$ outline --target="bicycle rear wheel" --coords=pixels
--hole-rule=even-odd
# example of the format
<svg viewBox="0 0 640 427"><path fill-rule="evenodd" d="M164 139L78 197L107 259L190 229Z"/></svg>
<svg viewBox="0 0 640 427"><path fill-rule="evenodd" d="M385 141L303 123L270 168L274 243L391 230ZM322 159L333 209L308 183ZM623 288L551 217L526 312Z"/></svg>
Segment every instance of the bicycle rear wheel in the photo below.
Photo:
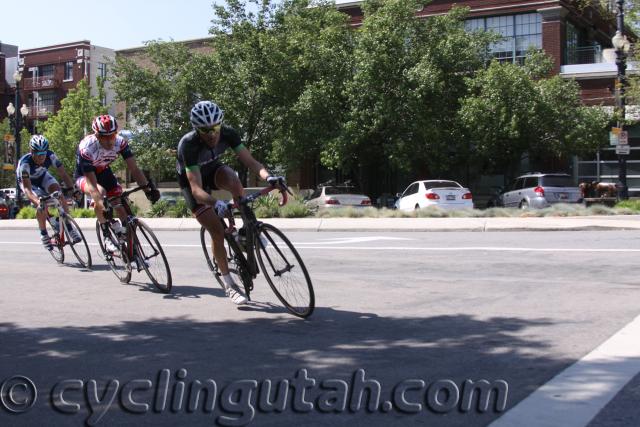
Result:
<svg viewBox="0 0 640 427"><path fill-rule="evenodd" d="M250 293L253 288L253 281L249 272L246 266L247 262L245 257L240 247L231 236L225 236L225 250L227 258L229 273L235 283L242 283L248 299L250 299ZM207 230L201 226L200 235L201 245L209 268L213 274L220 287L225 290L225 285L222 278L222 274L220 268L211 251L212 243L211 238Z"/></svg>
<svg viewBox="0 0 640 427"><path fill-rule="evenodd" d="M113 272L122 283L128 283L130 280L132 271L130 261L125 249L124 249L122 244L118 243L119 249L117 252L113 253L106 251L103 240L102 230L98 221L96 221L96 230L99 246L104 257ZM114 230L109 229L109 235L113 242L118 242L118 240L113 231Z"/></svg>
<svg viewBox="0 0 640 427"><path fill-rule="evenodd" d="M47 231L50 236L51 243L53 247L53 250L48 251L51 255L58 263L62 264L64 261L64 250L62 240L62 238L54 225L56 222L56 220L59 225L59 216L47 216Z"/></svg>
<svg viewBox="0 0 640 427"><path fill-rule="evenodd" d="M307 270L297 250L282 232L270 224L262 223L259 227L255 244L258 260L262 271L274 293L286 308L293 314L299 317L305 318L311 315L315 306L315 297L313 287ZM266 248L261 242L267 242Z"/></svg>
<svg viewBox="0 0 640 427"><path fill-rule="evenodd" d="M154 285L163 293L170 293L172 286L172 278L170 268L166 257L160 243L150 227L138 219L135 229L135 240L136 254L142 262L142 266ZM129 227L129 232L131 232L132 227Z"/></svg>
<svg viewBox="0 0 640 427"><path fill-rule="evenodd" d="M92 259L88 244L82 230L71 216L67 215L65 223L65 234L67 242L70 246L72 251L82 266L86 268L90 269L92 265ZM69 231L72 229L83 239L78 243L74 243L69 236Z"/></svg>

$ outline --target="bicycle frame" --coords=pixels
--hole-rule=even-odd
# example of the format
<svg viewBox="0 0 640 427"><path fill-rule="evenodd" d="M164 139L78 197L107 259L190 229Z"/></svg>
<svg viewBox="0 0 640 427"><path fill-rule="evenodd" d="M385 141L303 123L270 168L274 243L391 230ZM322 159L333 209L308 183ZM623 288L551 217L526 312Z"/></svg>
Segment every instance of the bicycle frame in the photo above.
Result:
<svg viewBox="0 0 640 427"><path fill-rule="evenodd" d="M63 223L65 222L67 214L63 208L59 200L60 192L56 191L51 194L40 198L40 202L44 202L44 206L43 211L45 215L45 221L49 223L49 219L53 217L49 211L50 207L57 209L58 213L59 219L58 229L56 233L59 246L65 246L66 242L66 232L65 234L66 227Z"/></svg>
<svg viewBox="0 0 640 427"><path fill-rule="evenodd" d="M105 216L110 223L114 222L113 213L113 208L117 208L121 207L125 210L126 216L126 220L124 224L121 224L127 229L126 252L129 260L133 261L137 243L134 238L138 221L138 218L133 213L130 206L128 198L130 194L143 189L145 187L137 187L132 190L126 191L119 195L105 198ZM119 204L114 203L119 200Z"/></svg>

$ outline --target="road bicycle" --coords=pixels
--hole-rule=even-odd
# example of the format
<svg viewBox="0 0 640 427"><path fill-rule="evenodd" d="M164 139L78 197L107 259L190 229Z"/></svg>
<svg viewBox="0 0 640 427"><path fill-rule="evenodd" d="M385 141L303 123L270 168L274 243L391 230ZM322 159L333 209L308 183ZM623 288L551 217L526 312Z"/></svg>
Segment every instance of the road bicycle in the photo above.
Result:
<svg viewBox="0 0 640 427"><path fill-rule="evenodd" d="M277 189L282 197L280 204L281 207L287 202L287 193L292 194L283 182L276 187L269 187L240 199L238 208L243 222L244 236L238 233L232 213L234 203L228 202L228 216L219 219L223 222L226 254L230 273L235 281L243 284L247 298L251 300L250 295L254 287L253 282L261 270L274 293L287 310L295 316L305 318L311 315L315 306L315 296L310 276L297 250L284 234L273 225L258 221L253 211L253 203L259 198ZM224 287L221 271L215 259L212 255L209 234L204 227L201 227L200 234L201 245L209 268L220 286Z"/></svg>
<svg viewBox="0 0 640 427"><path fill-rule="evenodd" d="M64 263L65 256L64 251L64 246L69 246L82 267L90 269L92 265L92 260L88 244L81 229L71 215L65 212L59 200L62 192L56 191L48 195L40 197L40 205L45 213L47 228L51 238L52 249L49 251L53 258L60 264ZM74 230L81 239L77 243L68 238L71 230Z"/></svg>
<svg viewBox="0 0 640 427"><path fill-rule="evenodd" d="M136 270L140 273L143 269L149 278L157 289L164 293L170 293L172 286L172 277L168 261L159 241L149 226L133 214L128 197L133 193L142 190L148 186L140 186L124 192L120 195L104 198L105 216L109 224L109 237L117 248L117 251L113 252L106 250L103 235L99 221L96 221L96 231L101 252L113 272L122 283L129 283L132 275L132 262L136 263ZM120 219L113 219L113 209L122 206L127 214L126 226L122 225Z"/></svg>

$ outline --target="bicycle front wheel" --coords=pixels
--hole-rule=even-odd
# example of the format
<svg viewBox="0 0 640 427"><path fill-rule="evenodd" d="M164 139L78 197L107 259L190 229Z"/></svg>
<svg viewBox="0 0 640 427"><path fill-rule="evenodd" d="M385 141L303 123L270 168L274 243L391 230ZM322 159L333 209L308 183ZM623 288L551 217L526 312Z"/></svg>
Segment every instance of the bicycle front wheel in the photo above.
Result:
<svg viewBox="0 0 640 427"><path fill-rule="evenodd" d="M115 252L110 252L105 249L103 238L104 239L99 221L96 221L96 230L99 246L104 257L113 272L122 283L127 283L130 281L132 272L130 261L125 249L124 249L122 244L119 244L119 250ZM109 229L109 236L114 243L119 241L111 229Z"/></svg>
<svg viewBox="0 0 640 427"><path fill-rule="evenodd" d="M61 236L54 224L59 224L60 218L57 216L47 216L47 231L50 236L50 240L53 247L53 250L48 251L51 255L58 263L62 264L64 261L64 250Z"/></svg>
<svg viewBox="0 0 640 427"><path fill-rule="evenodd" d="M163 293L170 293L172 286L172 277L169 264L159 241L149 226L138 219L135 229L135 240L136 254L141 262L143 268L154 285Z"/></svg>
<svg viewBox="0 0 640 427"><path fill-rule="evenodd" d="M299 254L293 245L281 231L272 225L263 223L258 230L257 239L255 243L258 260L262 271L274 293L286 308L293 314L299 317L305 318L311 315L315 306L315 299L313 287L307 270Z"/></svg>
<svg viewBox="0 0 640 427"><path fill-rule="evenodd" d="M72 251L78 260L82 267L90 269L92 265L92 260L88 244L82 230L71 216L67 215L65 223L65 234L67 242L70 246ZM70 236L70 230L74 230L81 239L81 241L74 243Z"/></svg>

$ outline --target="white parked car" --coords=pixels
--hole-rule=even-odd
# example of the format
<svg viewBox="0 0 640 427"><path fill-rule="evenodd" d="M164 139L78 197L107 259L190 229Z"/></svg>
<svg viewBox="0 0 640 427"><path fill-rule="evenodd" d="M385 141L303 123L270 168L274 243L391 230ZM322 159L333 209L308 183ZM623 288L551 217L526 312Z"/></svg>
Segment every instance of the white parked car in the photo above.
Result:
<svg viewBox="0 0 640 427"><path fill-rule="evenodd" d="M344 186L321 186L314 191L309 197L305 204L312 208L328 208L351 207L361 208L371 206L371 199L365 195L359 194L356 193L354 187Z"/></svg>
<svg viewBox="0 0 640 427"><path fill-rule="evenodd" d="M473 209L473 201L471 192L466 188L454 181L446 180L424 180L414 182L407 187L396 203L397 208L401 210L408 211L433 206L437 206L446 209Z"/></svg>

